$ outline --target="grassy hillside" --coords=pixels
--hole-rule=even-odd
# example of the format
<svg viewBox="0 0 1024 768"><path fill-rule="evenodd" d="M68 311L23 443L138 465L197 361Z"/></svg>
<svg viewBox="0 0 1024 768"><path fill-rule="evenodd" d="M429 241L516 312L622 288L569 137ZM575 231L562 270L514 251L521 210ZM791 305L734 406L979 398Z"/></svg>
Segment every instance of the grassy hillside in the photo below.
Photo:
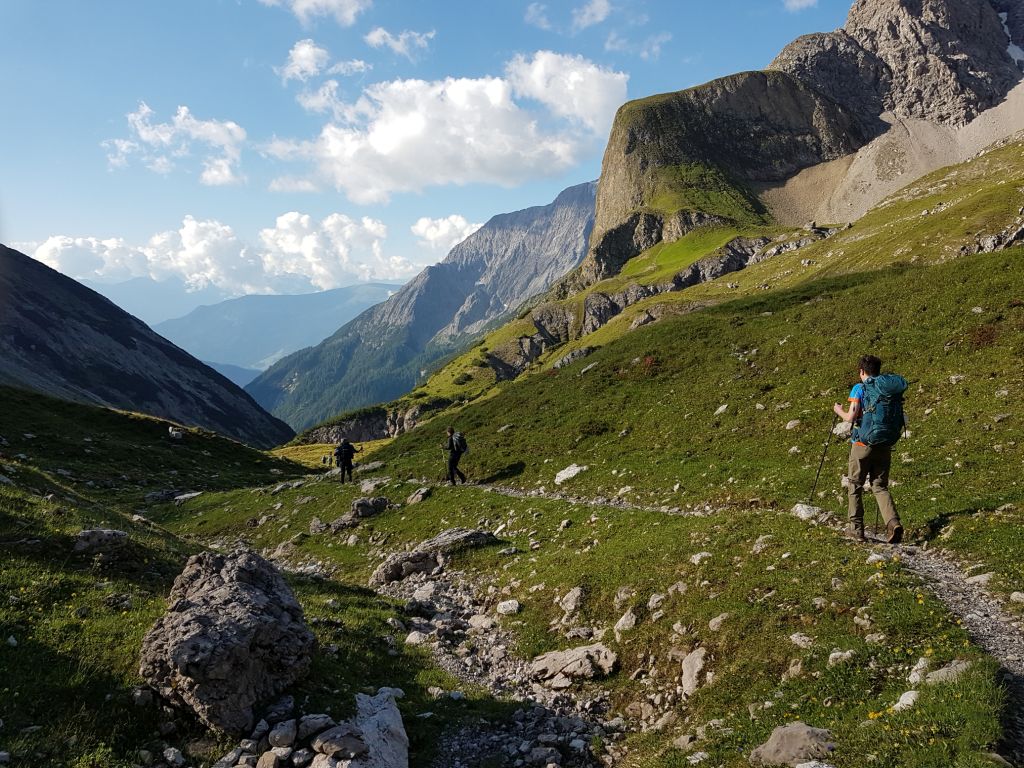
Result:
<svg viewBox="0 0 1024 768"><path fill-rule="evenodd" d="M243 487L242 498L254 498L249 488L302 477L306 468L199 430L188 430L180 442L167 437L167 423L148 417L67 403L0 387L0 639L0 750L12 753L14 766L73 766L77 768L124 768L138 763L139 749L158 754L168 742L208 765L226 751L227 744L208 737L189 717L163 715L155 705L139 707L132 703L132 689L141 683L137 670L142 637L165 608L164 599L187 557L213 541L202 534L183 538L153 520L160 505L146 500L145 493L164 490L203 491L203 500ZM354 706L354 693L385 684L401 686L409 695L401 707L421 712L429 704L441 723L506 712L503 706L462 685L469 700L434 702L427 694L428 686L456 687L457 683L434 666L426 653L386 643L387 621L400 615L399 607L354 583L292 576L290 580L320 641L311 676L294 691L308 706L343 716ZM77 532L98 526L128 531L131 544L116 556L81 555L72 550ZM425 760L435 742L434 727L406 715L415 754ZM202 532L204 520L190 515L192 525ZM169 735L158 736L160 726L173 728Z"/></svg>
<svg viewBox="0 0 1024 768"><path fill-rule="evenodd" d="M559 347L540 359L533 370L540 371L573 350L586 346L601 346L629 334L634 317L658 305L670 314L688 312L694 306L762 295L768 290L791 288L825 278L874 270L900 263L935 264L960 257L962 248L974 247L981 236L998 233L1014 221L1024 200L1016 190L1024 185L1024 142L1013 140L966 163L941 170L923 178L879 205L853 226L815 244L772 258L724 278L670 294L663 294L631 306L598 331ZM561 303L578 310L588 292L616 293L631 283L648 284L660 283L699 259L711 254L735 235L785 237L787 232L773 226L738 230L723 228L700 230L673 244L659 244L627 263L622 272ZM492 370L480 366L482 353L536 332L526 316L487 335L476 348L458 357L414 391L420 398L445 398L454 402L470 401L487 393L496 383Z"/></svg>

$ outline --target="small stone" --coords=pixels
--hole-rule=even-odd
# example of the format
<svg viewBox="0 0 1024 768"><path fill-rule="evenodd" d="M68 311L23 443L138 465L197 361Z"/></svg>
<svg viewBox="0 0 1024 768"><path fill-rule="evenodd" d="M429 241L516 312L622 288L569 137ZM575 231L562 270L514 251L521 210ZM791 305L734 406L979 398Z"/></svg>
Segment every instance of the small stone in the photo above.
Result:
<svg viewBox="0 0 1024 768"><path fill-rule="evenodd" d="M572 589L563 597L557 603L567 615L575 614L581 608L584 596L584 590L578 586Z"/></svg>
<svg viewBox="0 0 1024 768"><path fill-rule="evenodd" d="M521 605L518 600L512 599L498 603L496 610L499 615L505 615L505 616L518 614L521 610Z"/></svg>
<svg viewBox="0 0 1024 768"><path fill-rule="evenodd" d="M897 703L890 708L892 712L896 713L904 711L912 708L918 699L919 695L918 691L913 690L903 693Z"/></svg>
<svg viewBox="0 0 1024 768"><path fill-rule="evenodd" d="M179 768L185 765L185 759L180 749L169 747L163 751L164 760L173 768Z"/></svg>
<svg viewBox="0 0 1024 768"><path fill-rule="evenodd" d="M724 404L719 406L714 413L714 416L719 416L725 413L728 409L728 404Z"/></svg>
<svg viewBox="0 0 1024 768"><path fill-rule="evenodd" d="M833 667L851 660L855 654L854 650L841 651L835 650L830 655L828 661L828 666Z"/></svg>
<svg viewBox="0 0 1024 768"><path fill-rule="evenodd" d="M418 646L427 643L429 639L428 635L422 632L414 630L407 635L405 642L408 645Z"/></svg>
<svg viewBox="0 0 1024 768"><path fill-rule="evenodd" d="M694 565L699 565L704 560L712 557L712 553L704 551L706 552L700 552L690 557L690 562Z"/></svg>
<svg viewBox="0 0 1024 768"><path fill-rule="evenodd" d="M790 421L786 424L786 430L793 430L800 426L801 422L798 418Z"/></svg>
<svg viewBox="0 0 1024 768"><path fill-rule="evenodd" d="M955 660L949 664L927 675L926 680L928 684L955 682L971 667L971 662L964 660Z"/></svg>
<svg viewBox="0 0 1024 768"><path fill-rule="evenodd" d="M1015 603L1024 603L1024 592L1015 591L1010 596L1010 600Z"/></svg>
<svg viewBox="0 0 1024 768"><path fill-rule="evenodd" d="M636 627L637 621L637 616L631 607L620 618L614 626L614 632L617 640L620 640L623 634L632 630Z"/></svg>
<svg viewBox="0 0 1024 768"><path fill-rule="evenodd" d="M813 639L805 634L799 632L790 635L789 639L793 644L802 649L809 649L813 644Z"/></svg>
<svg viewBox="0 0 1024 768"><path fill-rule="evenodd" d="M307 748L303 748L298 750L292 754L291 759L292 763L295 768L305 768L311 764L316 754L311 750Z"/></svg>
<svg viewBox="0 0 1024 768"><path fill-rule="evenodd" d="M730 617L730 613L726 612L710 620L708 625L710 630L716 632L720 630L723 623Z"/></svg>
<svg viewBox="0 0 1024 768"><path fill-rule="evenodd" d="M273 751L267 751L261 755L256 765L256 768L280 768L282 764L281 758Z"/></svg>
<svg viewBox="0 0 1024 768"><path fill-rule="evenodd" d="M965 580L968 585L985 586L991 581L995 574L991 572L970 577Z"/></svg>
<svg viewBox="0 0 1024 768"><path fill-rule="evenodd" d="M911 685L919 685L924 681L925 675L930 665L930 660L926 657L920 657L909 674L908 681Z"/></svg>
<svg viewBox="0 0 1024 768"><path fill-rule="evenodd" d="M18 646L18 642L16 638L12 635L7 638L6 643L9 647L15 648Z"/></svg>
<svg viewBox="0 0 1024 768"><path fill-rule="evenodd" d="M279 723L271 730L268 738L269 742L272 747L290 747L294 744L297 734L297 722L293 718Z"/></svg>

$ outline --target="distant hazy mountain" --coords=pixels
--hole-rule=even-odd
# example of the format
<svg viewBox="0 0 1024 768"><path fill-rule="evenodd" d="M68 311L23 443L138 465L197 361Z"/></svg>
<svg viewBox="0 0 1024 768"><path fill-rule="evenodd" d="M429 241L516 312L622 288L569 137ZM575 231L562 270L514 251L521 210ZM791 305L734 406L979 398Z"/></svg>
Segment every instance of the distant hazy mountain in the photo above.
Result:
<svg viewBox="0 0 1024 768"><path fill-rule="evenodd" d="M400 288L399 284L365 283L317 293L294 295L251 295L197 308L184 317L159 323L153 327L156 331L202 360L261 371L290 353L316 344L366 309L385 300Z"/></svg>
<svg viewBox="0 0 1024 768"><path fill-rule="evenodd" d="M70 400L133 410L212 430L259 447L270 447L289 440L293 433L286 425L269 415L235 384L152 331L149 327L99 294L24 254L0 245L0 382Z"/></svg>
<svg viewBox="0 0 1024 768"><path fill-rule="evenodd" d="M87 280L78 281L106 297L128 313L142 320L152 327L158 323L185 315L200 306L215 304L230 298L229 294L213 286L191 291L182 280L175 278L157 281L143 276L118 283L110 283Z"/></svg>
<svg viewBox="0 0 1024 768"><path fill-rule="evenodd" d="M567 188L550 204L494 217L466 240L455 246L443 262L427 268L387 301L364 312L314 348L302 350L278 362L246 388L259 403L297 428L307 427L344 411L397 397L414 387L420 370L462 347L490 324L506 316L531 297L548 289L554 281L579 264L585 254L594 216L595 182Z"/></svg>
<svg viewBox="0 0 1024 768"><path fill-rule="evenodd" d="M243 388L263 372L258 369L251 369L229 364L225 364L208 361L202 361L219 373L227 378L238 386Z"/></svg>

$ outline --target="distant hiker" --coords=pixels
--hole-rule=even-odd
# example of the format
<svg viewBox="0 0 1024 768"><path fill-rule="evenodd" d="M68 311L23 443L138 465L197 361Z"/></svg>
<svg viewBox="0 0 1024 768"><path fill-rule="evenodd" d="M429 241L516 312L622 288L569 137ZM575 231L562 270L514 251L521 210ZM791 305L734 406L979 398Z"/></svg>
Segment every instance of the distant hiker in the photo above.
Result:
<svg viewBox="0 0 1024 768"><path fill-rule="evenodd" d="M336 466L341 469L341 482L344 483L346 474L347 473L349 481L353 481L353 463L355 454L363 451L351 443L348 438L343 438L341 442L336 448L334 452Z"/></svg>
<svg viewBox="0 0 1024 768"><path fill-rule="evenodd" d="M468 451L468 444L464 436L461 432L457 432L452 426L447 427L447 439L442 448L448 453L447 474L447 480L452 485L456 485L456 478L460 478L464 485L466 481L466 476L459 470L458 465L462 455Z"/></svg>
<svg viewBox="0 0 1024 768"><path fill-rule="evenodd" d="M864 540L863 484L868 480L886 525L887 541L893 544L900 543L904 531L888 488L892 446L898 441L904 427L903 395L908 385L903 377L893 374L881 374L882 361L874 355L863 355L858 362L860 381L850 392L848 410L836 403L833 408L838 417L853 424L848 471L849 536Z"/></svg>

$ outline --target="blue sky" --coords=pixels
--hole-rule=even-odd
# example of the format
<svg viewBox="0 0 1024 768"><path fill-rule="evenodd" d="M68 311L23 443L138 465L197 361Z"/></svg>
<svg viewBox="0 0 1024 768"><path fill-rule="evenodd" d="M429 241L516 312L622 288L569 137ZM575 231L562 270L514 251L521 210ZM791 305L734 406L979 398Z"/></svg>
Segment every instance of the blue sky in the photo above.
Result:
<svg viewBox="0 0 1024 768"><path fill-rule="evenodd" d="M739 70L762 68L794 36L842 26L848 0L614 0L447 2L380 0L4 0L0 7L4 139L0 144L0 238L78 279L112 283L139 277L231 294L325 289L368 278L403 279L442 257L453 243L494 214L548 202L564 187L598 177L603 146L614 110L623 100L684 88Z"/></svg>

